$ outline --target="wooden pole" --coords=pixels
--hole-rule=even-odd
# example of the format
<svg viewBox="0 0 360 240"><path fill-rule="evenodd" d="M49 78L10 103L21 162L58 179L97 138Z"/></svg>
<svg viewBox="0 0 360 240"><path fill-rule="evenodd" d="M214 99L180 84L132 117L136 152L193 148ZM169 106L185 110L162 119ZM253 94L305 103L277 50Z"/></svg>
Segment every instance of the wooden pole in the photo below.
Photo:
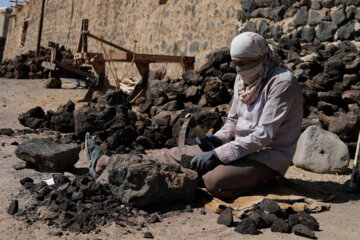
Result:
<svg viewBox="0 0 360 240"><path fill-rule="evenodd" d="M41 12L39 22L39 26L37 42L36 55L35 54L36 60L39 56L41 40L42 30L43 24L44 8L45 4L45 0L42 0Z"/></svg>

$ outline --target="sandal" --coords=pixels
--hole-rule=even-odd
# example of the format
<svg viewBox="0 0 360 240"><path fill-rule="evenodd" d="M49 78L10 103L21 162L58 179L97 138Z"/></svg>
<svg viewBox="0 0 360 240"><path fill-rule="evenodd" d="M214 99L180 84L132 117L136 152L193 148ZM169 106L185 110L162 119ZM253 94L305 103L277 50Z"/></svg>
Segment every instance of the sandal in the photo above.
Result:
<svg viewBox="0 0 360 240"><path fill-rule="evenodd" d="M94 178L98 178L100 175L95 171L97 163L101 156L104 154L100 147L96 145L95 141L92 138L91 140L90 134L88 131L85 136L85 148L86 156L88 164L89 170L90 175L94 177Z"/></svg>

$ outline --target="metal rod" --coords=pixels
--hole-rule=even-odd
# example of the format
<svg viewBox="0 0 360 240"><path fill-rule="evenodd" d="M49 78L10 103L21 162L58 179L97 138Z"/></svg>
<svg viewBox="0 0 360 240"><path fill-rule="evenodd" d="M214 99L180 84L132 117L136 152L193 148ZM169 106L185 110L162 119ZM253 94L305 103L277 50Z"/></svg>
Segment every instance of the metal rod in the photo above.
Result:
<svg viewBox="0 0 360 240"><path fill-rule="evenodd" d="M133 52L129 50L119 46L106 40L99 38L96 36L92 34L88 33L87 34L88 36L104 43L118 49L123 51L129 53L133 54Z"/></svg>
<svg viewBox="0 0 360 240"><path fill-rule="evenodd" d="M359 170L360 172L358 158L360 146L360 131L359 133L358 140L357 142L356 151L354 159L354 165L352 170L352 174L350 182L350 188L353 189L357 188L359 183Z"/></svg>
<svg viewBox="0 0 360 240"><path fill-rule="evenodd" d="M88 33L88 19L84 19L82 23L82 30L83 28L82 35L82 47L84 52L87 52L88 50L88 43L87 36L89 36L85 33Z"/></svg>
<svg viewBox="0 0 360 240"><path fill-rule="evenodd" d="M35 54L36 60L39 56L41 40L42 30L43 24L44 10L45 4L45 0L42 0L41 14L40 15L39 24L38 37L37 41L36 56Z"/></svg>

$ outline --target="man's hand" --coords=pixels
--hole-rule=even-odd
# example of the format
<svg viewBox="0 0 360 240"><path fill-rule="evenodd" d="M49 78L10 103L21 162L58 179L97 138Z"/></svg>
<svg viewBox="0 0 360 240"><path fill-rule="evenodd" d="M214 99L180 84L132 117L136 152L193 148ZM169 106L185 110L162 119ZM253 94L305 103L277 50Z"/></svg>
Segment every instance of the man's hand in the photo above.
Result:
<svg viewBox="0 0 360 240"><path fill-rule="evenodd" d="M203 152L214 150L212 149L221 146L222 144L221 140L217 137L213 135L206 134L206 138L201 140L197 137L195 139L196 142Z"/></svg>
<svg viewBox="0 0 360 240"><path fill-rule="evenodd" d="M196 171L200 174L198 175L203 175L209 171L210 171L220 164L220 161L213 150L208 152L204 152L197 155L191 160L191 169L197 170Z"/></svg>

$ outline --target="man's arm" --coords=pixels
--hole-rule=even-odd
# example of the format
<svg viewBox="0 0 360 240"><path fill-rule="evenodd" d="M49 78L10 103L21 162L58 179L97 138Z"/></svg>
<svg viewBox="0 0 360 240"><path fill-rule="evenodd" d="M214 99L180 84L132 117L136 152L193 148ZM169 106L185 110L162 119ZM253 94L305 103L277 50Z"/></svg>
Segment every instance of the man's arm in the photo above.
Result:
<svg viewBox="0 0 360 240"><path fill-rule="evenodd" d="M236 138L236 139L225 144L215 149L218 158L224 163L228 163L235 160L262 149L269 144L277 132L298 94L296 85L285 81L281 81L272 86L268 94L266 103L265 103L258 125L253 129L248 129L253 132L245 136Z"/></svg>
<svg viewBox="0 0 360 240"><path fill-rule="evenodd" d="M236 125L238 120L237 107L239 103L239 99L237 96L237 91L238 87L239 76L237 75L234 85L234 93L231 106L227 116L227 120L226 121L222 128L217 131L214 135L217 137L221 140L223 144L228 142L235 138Z"/></svg>

